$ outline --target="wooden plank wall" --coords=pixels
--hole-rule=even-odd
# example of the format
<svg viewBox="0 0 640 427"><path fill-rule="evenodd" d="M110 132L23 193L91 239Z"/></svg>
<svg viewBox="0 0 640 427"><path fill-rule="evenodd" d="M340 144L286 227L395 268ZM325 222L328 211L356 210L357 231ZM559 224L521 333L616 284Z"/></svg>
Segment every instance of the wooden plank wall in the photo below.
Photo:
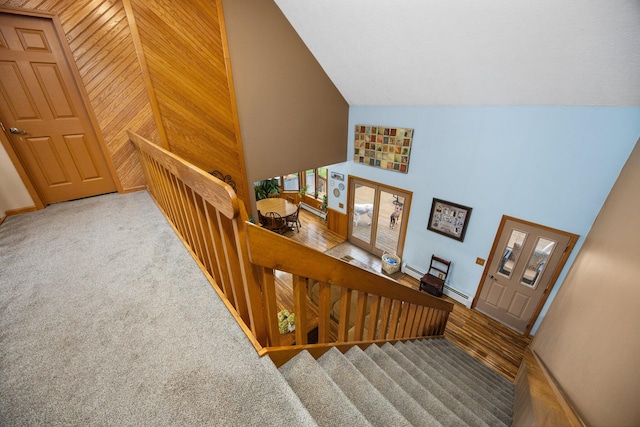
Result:
<svg viewBox="0 0 640 427"><path fill-rule="evenodd" d="M132 35L121 0L0 0L1 5L58 13L61 23L98 123L100 133L104 141L124 191L140 189L144 186L145 180L133 146L129 141L125 130L130 129L157 143L159 140L157 126L153 116L142 73L132 41Z"/></svg>
<svg viewBox="0 0 640 427"><path fill-rule="evenodd" d="M209 173L214 169L231 176L237 185L237 195L249 207L248 187L231 78L228 78L229 69L222 11L218 1L189 0L170 2L158 0L130 0L148 72L164 130L167 136L169 150Z"/></svg>
<svg viewBox="0 0 640 427"><path fill-rule="evenodd" d="M59 17L104 141L124 191L142 188L145 182L137 157L125 131L131 130L155 143L160 144L208 172L216 170L232 177L236 184L239 198L249 205L248 187L231 78L221 9L217 1L187 0L172 3L156 0L129 0L134 14L127 16L124 0L0 0L0 5L57 13ZM134 40L140 40L137 51Z"/></svg>

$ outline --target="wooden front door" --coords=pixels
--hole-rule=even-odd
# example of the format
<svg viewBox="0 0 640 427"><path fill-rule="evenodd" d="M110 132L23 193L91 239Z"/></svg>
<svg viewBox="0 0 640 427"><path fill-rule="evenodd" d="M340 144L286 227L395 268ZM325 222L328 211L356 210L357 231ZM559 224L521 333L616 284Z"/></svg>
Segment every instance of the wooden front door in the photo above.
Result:
<svg viewBox="0 0 640 427"><path fill-rule="evenodd" d="M533 325L577 238L576 235L508 217L504 217L499 228L490 258L474 303L477 310L484 313L521 333L528 333Z"/></svg>
<svg viewBox="0 0 640 427"><path fill-rule="evenodd" d="M0 11L0 120L14 150L45 204L91 196L116 191L116 187L72 70L52 20L44 17L25 16Z"/></svg>

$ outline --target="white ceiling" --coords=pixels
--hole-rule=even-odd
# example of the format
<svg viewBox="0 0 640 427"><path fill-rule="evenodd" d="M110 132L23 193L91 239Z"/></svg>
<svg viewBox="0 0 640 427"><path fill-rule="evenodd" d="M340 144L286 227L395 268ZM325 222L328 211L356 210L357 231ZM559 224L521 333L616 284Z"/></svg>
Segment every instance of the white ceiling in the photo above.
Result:
<svg viewBox="0 0 640 427"><path fill-rule="evenodd" d="M640 106L640 0L309 0L274 0L350 105L581 105Z"/></svg>

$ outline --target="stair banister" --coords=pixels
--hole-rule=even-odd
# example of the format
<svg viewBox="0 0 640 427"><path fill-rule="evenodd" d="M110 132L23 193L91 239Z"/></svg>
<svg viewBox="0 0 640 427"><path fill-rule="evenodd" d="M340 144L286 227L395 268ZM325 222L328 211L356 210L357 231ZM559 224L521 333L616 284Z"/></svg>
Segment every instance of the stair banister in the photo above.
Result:
<svg viewBox="0 0 640 427"><path fill-rule="evenodd" d="M346 262L318 251L312 248L300 244L283 236L275 234L253 224L248 224L248 234L250 245L250 255L252 263L301 276L308 277L324 282L385 297L420 303L442 310L450 310L452 304L443 300L400 284L395 281L378 274L358 268Z"/></svg>
<svg viewBox="0 0 640 427"><path fill-rule="evenodd" d="M453 305L402 285L383 276L364 270L251 224L244 206L230 186L168 151L129 131L129 138L138 150L150 194L260 354L265 354L264 349L277 349L284 358L289 357L300 348L306 348L306 329L307 279L319 281L319 343L310 347L325 351L333 345L343 350L354 344L366 344L442 334ZM298 311L296 326L296 347L279 347L274 270L281 270L293 274L294 309ZM329 343L331 286L339 286L341 290L337 343ZM351 300L353 291L358 292L354 323L354 339L348 337ZM365 325L365 310L367 298L371 298L369 323Z"/></svg>

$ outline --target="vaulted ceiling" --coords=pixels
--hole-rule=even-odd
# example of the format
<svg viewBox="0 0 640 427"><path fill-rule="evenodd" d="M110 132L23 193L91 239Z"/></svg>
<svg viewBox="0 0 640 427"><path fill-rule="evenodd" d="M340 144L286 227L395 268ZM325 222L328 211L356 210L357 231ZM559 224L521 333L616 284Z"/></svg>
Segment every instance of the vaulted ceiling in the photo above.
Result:
<svg viewBox="0 0 640 427"><path fill-rule="evenodd" d="M274 0L350 105L565 105L640 106L640 0L294 0Z"/></svg>

